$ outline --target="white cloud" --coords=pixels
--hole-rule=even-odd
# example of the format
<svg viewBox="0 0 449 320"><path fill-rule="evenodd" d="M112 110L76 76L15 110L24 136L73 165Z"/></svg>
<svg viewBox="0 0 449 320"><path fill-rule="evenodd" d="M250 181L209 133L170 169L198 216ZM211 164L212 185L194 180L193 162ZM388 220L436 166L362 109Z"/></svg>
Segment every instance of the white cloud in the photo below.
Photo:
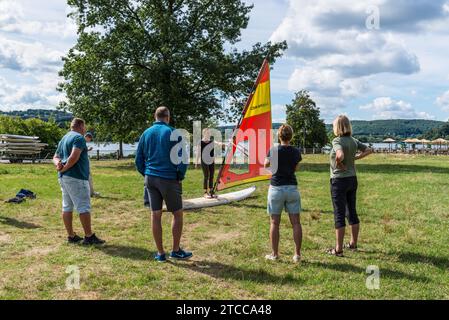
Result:
<svg viewBox="0 0 449 320"><path fill-rule="evenodd" d="M367 90L367 84L366 77L354 78L344 78L342 74L336 70L331 68L327 68L319 69L311 67L306 67L302 69L299 68L294 71L289 80L289 90L296 91L303 89L305 89L313 93L315 93L329 97L335 97L339 96L346 97L353 97L358 95L365 90Z"/></svg>
<svg viewBox="0 0 449 320"><path fill-rule="evenodd" d="M449 112L449 90L448 90L439 97L436 100L437 105L439 105L442 109L444 111Z"/></svg>
<svg viewBox="0 0 449 320"><path fill-rule="evenodd" d="M29 43L11 40L0 36L0 67L18 71L40 70L47 71L51 70L56 71L62 64L61 58L64 54L61 52L46 47L41 43L37 42Z"/></svg>
<svg viewBox="0 0 449 320"><path fill-rule="evenodd" d="M420 112L415 110L410 103L405 102L401 100L395 100L390 97L380 97L375 99L372 103L358 107L362 110L367 110L372 112L372 119L415 119L417 118L422 119L433 119L434 117L429 114L425 112Z"/></svg>
<svg viewBox="0 0 449 320"><path fill-rule="evenodd" d="M332 106L328 104L322 108L328 117L335 113L335 109L348 105L348 99L370 95L372 89L379 85L376 80L385 75L413 75L420 72L421 68L419 57L404 42L404 35L413 32L423 33L429 31L433 23L447 22L448 15L445 8L449 8L448 0L437 0L430 5L427 1L419 0L412 2L401 0L342 1L336 0L290 0L289 12L282 22L273 33L270 40L275 41L287 40L289 47L287 56L296 61L296 67L292 71L288 84L289 90L294 91L305 89L310 90L314 99L336 104ZM381 17L381 30L368 30L365 21L369 14L366 10L373 5L379 6ZM407 20L403 14L408 11ZM426 114L416 114L425 118Z"/></svg>
<svg viewBox="0 0 449 320"><path fill-rule="evenodd" d="M281 122L285 122L286 116L286 105L279 104L276 104L272 105L272 122L277 122L277 123Z"/></svg>
<svg viewBox="0 0 449 320"><path fill-rule="evenodd" d="M31 84L17 86L10 83L4 78L0 77L0 110L4 111L19 110L25 110L34 108L45 109L55 109L61 101L65 100L65 96L56 90L56 88L58 81L58 77L50 73L40 75L39 79L33 79L37 82L31 85ZM31 74L30 78L34 78Z"/></svg>
<svg viewBox="0 0 449 320"><path fill-rule="evenodd" d="M0 0L0 31L27 35L54 36L65 38L74 37L76 36L76 25L72 20L67 18L64 22L31 20L27 19L22 6L19 2L10 0Z"/></svg>

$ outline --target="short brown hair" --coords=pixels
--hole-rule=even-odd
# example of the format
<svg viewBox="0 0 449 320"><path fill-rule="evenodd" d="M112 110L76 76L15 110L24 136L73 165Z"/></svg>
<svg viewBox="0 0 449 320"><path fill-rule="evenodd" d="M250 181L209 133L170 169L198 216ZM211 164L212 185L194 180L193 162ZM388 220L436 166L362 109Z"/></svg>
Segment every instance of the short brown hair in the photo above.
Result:
<svg viewBox="0 0 449 320"><path fill-rule="evenodd" d="M280 126L278 130L278 136L281 141L288 142L292 140L293 136L293 130L291 126L287 124L284 124Z"/></svg>
<svg viewBox="0 0 449 320"><path fill-rule="evenodd" d="M76 129L81 128L81 126L85 125L85 121L82 119L78 118L74 118L71 123L70 127L72 130Z"/></svg>
<svg viewBox="0 0 449 320"><path fill-rule="evenodd" d="M352 127L350 121L348 117L344 115L340 115L334 120L333 125L333 129L334 135L339 137L344 136L351 136L352 134Z"/></svg>
<svg viewBox="0 0 449 320"><path fill-rule="evenodd" d="M168 108L164 106L161 106L157 108L155 112L155 118L158 119L164 119L169 117L170 113L170 112Z"/></svg>

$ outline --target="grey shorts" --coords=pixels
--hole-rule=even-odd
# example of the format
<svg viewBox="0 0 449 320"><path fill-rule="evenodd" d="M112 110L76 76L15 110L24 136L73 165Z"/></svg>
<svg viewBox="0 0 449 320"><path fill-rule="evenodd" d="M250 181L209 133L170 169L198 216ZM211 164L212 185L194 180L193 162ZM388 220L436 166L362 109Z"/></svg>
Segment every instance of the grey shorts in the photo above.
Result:
<svg viewBox="0 0 449 320"><path fill-rule="evenodd" d="M163 205L163 201L165 201L166 207L169 212L175 212L180 210L183 208L182 197L182 182L175 180L170 180L152 176L145 176L145 183L146 191L149 197L150 207L152 211L158 211L162 210Z"/></svg>
<svg viewBox="0 0 449 320"><path fill-rule="evenodd" d="M59 183L61 187L62 195L62 202L63 212L73 212L74 207L78 213L82 214L86 213L90 213L91 209L90 196L90 189L88 180L84 180L76 179L68 176L64 176L61 178L59 178Z"/></svg>

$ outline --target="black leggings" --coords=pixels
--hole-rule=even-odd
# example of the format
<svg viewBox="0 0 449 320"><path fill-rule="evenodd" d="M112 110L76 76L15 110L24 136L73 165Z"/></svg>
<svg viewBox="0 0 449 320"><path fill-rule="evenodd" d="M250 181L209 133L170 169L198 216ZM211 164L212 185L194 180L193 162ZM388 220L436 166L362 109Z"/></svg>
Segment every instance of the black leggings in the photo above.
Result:
<svg viewBox="0 0 449 320"><path fill-rule="evenodd" d="M212 189L213 188L214 178L214 174L215 166L213 163L208 165L209 164L202 163L201 165L204 177L203 182L203 189L205 189L205 191L208 187L209 185L209 189Z"/></svg>
<svg viewBox="0 0 449 320"><path fill-rule="evenodd" d="M331 179L331 191L332 201L334 209L334 214L335 228L338 229L346 226L345 219L346 218L351 226L360 223L357 213L356 206L356 196L358 185L357 178L355 177L337 178Z"/></svg>

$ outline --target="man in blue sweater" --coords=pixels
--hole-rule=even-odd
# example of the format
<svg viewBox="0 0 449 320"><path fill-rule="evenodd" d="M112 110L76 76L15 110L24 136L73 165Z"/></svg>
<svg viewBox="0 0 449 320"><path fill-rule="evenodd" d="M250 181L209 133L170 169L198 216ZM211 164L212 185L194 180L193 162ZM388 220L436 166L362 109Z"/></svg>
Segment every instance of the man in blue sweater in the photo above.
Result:
<svg viewBox="0 0 449 320"><path fill-rule="evenodd" d="M163 247L162 228L161 222L163 202L164 200L168 211L173 213L172 233L173 235L173 249L169 258L180 259L188 259L192 257L192 253L184 250L180 248L180 242L182 233L183 223L182 184L187 168L187 164L179 160L182 155L182 149L177 153L172 153L172 149L181 141L172 133L175 129L169 126L170 118L169 108L161 106L155 111L155 123L143 133L139 141L135 162L137 170L145 177L145 181L146 191L149 197L152 214L152 229L153 235L158 251L154 259L159 262L166 262L166 255Z"/></svg>

